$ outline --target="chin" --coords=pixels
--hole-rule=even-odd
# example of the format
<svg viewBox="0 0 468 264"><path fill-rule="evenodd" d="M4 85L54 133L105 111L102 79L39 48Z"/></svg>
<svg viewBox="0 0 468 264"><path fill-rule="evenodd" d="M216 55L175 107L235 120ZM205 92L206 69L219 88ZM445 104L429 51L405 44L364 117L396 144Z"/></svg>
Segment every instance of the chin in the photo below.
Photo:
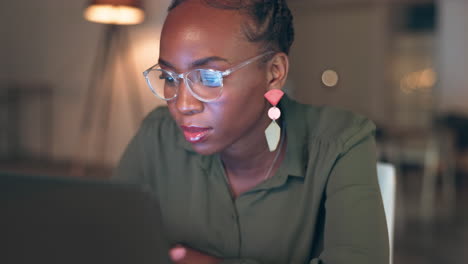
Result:
<svg viewBox="0 0 468 264"><path fill-rule="evenodd" d="M207 156L222 152L224 148L223 147L224 145L215 144L211 144L211 142L209 142L205 141L205 142L194 143L190 144L192 145L192 149L199 154L205 156Z"/></svg>
<svg viewBox="0 0 468 264"><path fill-rule="evenodd" d="M191 145L194 151L201 155L208 156L208 155L212 155L219 152L220 150L209 145L210 144L202 143L196 143Z"/></svg>

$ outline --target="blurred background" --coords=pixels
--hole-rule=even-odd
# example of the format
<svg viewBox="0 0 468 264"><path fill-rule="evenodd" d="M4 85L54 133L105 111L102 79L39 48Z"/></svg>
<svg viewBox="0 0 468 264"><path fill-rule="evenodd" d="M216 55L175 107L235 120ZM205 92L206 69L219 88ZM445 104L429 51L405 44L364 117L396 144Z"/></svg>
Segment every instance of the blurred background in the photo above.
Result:
<svg viewBox="0 0 468 264"><path fill-rule="evenodd" d="M288 0L295 19L296 37L291 54L291 71L287 86L288 93L299 101L319 105L334 105L369 116L378 126L377 140L380 160L393 164L396 168L397 182L394 253L394 263L467 263L468 257L468 212L465 205L468 197L468 0ZM0 122L0 171L70 177L107 178L144 116L161 103L149 91L141 73L158 61L159 35L170 0L116 1L123 3L134 3L131 9L119 11L132 25L124 25L105 13L110 11L89 8L90 1L30 0L18 0L1 2Z"/></svg>

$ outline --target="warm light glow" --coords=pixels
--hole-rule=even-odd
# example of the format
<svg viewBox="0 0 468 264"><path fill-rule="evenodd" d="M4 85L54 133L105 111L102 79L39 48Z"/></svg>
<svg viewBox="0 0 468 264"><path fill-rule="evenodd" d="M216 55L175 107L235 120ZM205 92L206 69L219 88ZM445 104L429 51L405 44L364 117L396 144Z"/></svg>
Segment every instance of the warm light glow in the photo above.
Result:
<svg viewBox="0 0 468 264"><path fill-rule="evenodd" d="M436 82L436 74L434 70L429 68L430 69L426 69L421 72L420 81L420 86L424 88L429 88L433 86Z"/></svg>
<svg viewBox="0 0 468 264"><path fill-rule="evenodd" d="M402 78L400 82L400 90L405 93L411 93L418 90L427 90L433 87L437 80L436 72L432 68L428 68L423 70L409 73Z"/></svg>
<svg viewBox="0 0 468 264"><path fill-rule="evenodd" d="M141 23L144 19L144 14L143 10L135 7L114 5L92 5L85 9L84 16L87 20L98 23L110 24L127 25L132 25Z"/></svg>
<svg viewBox="0 0 468 264"><path fill-rule="evenodd" d="M323 72L322 76L322 80L323 84L329 87L333 87L337 85L339 78L338 74L336 71L332 70L327 70Z"/></svg>

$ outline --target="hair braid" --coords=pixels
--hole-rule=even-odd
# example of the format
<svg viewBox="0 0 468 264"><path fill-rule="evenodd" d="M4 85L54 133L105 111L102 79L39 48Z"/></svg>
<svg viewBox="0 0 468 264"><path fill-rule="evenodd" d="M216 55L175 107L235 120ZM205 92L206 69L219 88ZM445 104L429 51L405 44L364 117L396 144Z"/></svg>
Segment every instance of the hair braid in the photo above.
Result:
<svg viewBox="0 0 468 264"><path fill-rule="evenodd" d="M274 50L283 52L288 54L291 46L294 40L294 36L293 17L287 5L286 0L203 0L208 5L215 8L234 10L238 10L249 17L251 20L243 25L244 34L249 41L254 42L265 42L264 50ZM170 11L187 0L173 0L168 10Z"/></svg>
<svg viewBox="0 0 468 264"><path fill-rule="evenodd" d="M272 32L275 32L279 47L281 50L285 50L289 52L289 47L291 46L294 32L292 26L292 16L289 9L286 4L284 0L276 0L276 3L274 15L274 20Z"/></svg>

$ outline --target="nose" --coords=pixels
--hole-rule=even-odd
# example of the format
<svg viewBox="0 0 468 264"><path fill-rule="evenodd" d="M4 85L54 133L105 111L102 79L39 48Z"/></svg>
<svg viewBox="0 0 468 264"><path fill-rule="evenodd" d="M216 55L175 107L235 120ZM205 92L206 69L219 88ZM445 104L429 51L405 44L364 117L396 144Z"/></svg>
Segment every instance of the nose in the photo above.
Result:
<svg viewBox="0 0 468 264"><path fill-rule="evenodd" d="M202 102L193 96L189 89L184 81L181 81L179 85L179 89L177 97L175 98L176 102L175 103L177 108L179 112L185 115L191 115L202 112L204 107L203 102Z"/></svg>

